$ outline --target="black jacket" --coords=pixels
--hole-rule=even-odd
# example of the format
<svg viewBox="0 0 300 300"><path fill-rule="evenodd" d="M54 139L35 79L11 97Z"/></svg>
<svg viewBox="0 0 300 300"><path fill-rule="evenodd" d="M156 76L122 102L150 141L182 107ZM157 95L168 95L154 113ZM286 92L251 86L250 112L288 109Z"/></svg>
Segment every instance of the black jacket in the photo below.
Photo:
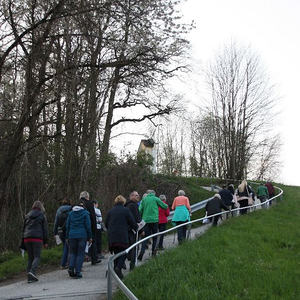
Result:
<svg viewBox="0 0 300 300"><path fill-rule="evenodd" d="M137 230L138 226L134 218L129 209L121 204L117 204L108 212L105 224L107 228L108 236L109 248L112 249L114 245L120 246L126 248L129 244L128 231L132 229Z"/></svg>
<svg viewBox="0 0 300 300"><path fill-rule="evenodd" d="M214 214L219 213L221 212L222 208L226 210L229 210L229 208L225 205L223 203L218 197L214 197L212 200L208 201L205 208L206 208L207 214L209 216Z"/></svg>
<svg viewBox="0 0 300 300"><path fill-rule="evenodd" d="M230 206L232 204L233 196L231 192L230 191L226 189L223 189L219 191L219 193L221 197L221 199L226 206Z"/></svg>
<svg viewBox="0 0 300 300"><path fill-rule="evenodd" d="M96 232L97 227L96 222L96 216L93 202L84 198L81 198L82 202L83 202L84 206L89 213L90 215L91 225L91 229L93 236Z"/></svg>
<svg viewBox="0 0 300 300"><path fill-rule="evenodd" d="M130 211L132 214L136 222L136 223L140 223L142 219L138 208L138 204L135 202L131 200L130 199L127 203L126 201L125 207L127 207Z"/></svg>
<svg viewBox="0 0 300 300"><path fill-rule="evenodd" d="M25 217L23 231L23 238L37 238L42 239L45 245L48 241L48 227L47 220L45 216L41 211L37 209L32 209Z"/></svg>

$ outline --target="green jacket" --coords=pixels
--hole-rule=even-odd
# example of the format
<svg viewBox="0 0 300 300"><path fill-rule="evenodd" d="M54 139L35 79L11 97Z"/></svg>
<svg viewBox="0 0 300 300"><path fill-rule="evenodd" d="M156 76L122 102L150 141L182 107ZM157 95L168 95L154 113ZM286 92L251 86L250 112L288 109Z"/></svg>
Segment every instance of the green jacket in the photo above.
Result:
<svg viewBox="0 0 300 300"><path fill-rule="evenodd" d="M147 223L158 223L159 219L159 213L158 206L159 206L164 209L167 209L168 205L163 202L157 197L153 194L148 194L141 202L139 208L139 210L142 216L142 219Z"/></svg>
<svg viewBox="0 0 300 300"><path fill-rule="evenodd" d="M260 196L264 196L268 197L269 196L267 187L263 185L260 185L257 189L257 194L258 198Z"/></svg>

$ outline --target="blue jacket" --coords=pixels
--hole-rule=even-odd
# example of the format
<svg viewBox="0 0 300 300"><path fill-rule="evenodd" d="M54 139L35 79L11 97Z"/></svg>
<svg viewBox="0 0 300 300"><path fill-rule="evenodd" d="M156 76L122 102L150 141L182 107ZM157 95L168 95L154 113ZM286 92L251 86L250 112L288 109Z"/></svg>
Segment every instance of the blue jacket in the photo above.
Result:
<svg viewBox="0 0 300 300"><path fill-rule="evenodd" d="M90 219L89 212L82 207L80 206L74 206L72 210L69 214L66 224L66 237L67 239L78 238L85 238L88 240L90 239L92 235L91 228L91 224Z"/></svg>

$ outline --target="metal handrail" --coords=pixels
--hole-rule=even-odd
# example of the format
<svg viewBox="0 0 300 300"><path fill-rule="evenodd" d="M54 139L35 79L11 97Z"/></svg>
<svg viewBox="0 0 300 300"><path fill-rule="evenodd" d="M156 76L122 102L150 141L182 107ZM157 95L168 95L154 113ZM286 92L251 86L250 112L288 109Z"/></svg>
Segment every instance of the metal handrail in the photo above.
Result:
<svg viewBox="0 0 300 300"><path fill-rule="evenodd" d="M118 286L130 300L139 300L133 293L123 282L117 275L114 270L113 265L114 260L123 255L127 255L129 251L145 241L149 239L172 231L184 226L198 222L205 220L203 219L211 218L225 214L229 211L225 211L207 216L194 220L178 225L164 231L153 234L142 239L132 245L123 251L117 254L110 257L108 262L107 285L107 296L108 300L112 300L112 277L115 279ZM240 211L238 210L252 208L259 206L263 208L266 204L275 199L280 197L282 200L283 190L275 186L275 188L279 190L279 194L261 203L248 206L242 208L238 208L232 209L229 212ZM198 203L198 204L205 201L208 202L211 198L205 200Z"/></svg>

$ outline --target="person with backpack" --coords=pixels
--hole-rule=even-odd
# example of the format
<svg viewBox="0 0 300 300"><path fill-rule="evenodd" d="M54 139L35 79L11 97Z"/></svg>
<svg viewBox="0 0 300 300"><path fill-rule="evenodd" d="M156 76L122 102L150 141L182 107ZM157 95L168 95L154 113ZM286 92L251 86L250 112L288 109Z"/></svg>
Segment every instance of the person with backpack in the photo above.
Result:
<svg viewBox="0 0 300 300"><path fill-rule="evenodd" d="M47 220L45 214L45 209L43 205L40 201L35 201L32 206L32 209L25 217L23 229L23 240L24 248L27 250L28 254L27 275L28 283L32 283L38 281L38 278L36 274L36 271L39 264L42 248L43 244L45 248L47 248L48 234L48 227Z"/></svg>
<svg viewBox="0 0 300 300"><path fill-rule="evenodd" d="M62 204L57 210L54 223L54 236L58 235L60 240L62 241L63 247L63 252L61 260L61 268L63 269L67 268L69 251L69 247L67 243L66 242L66 222L69 214L72 209L70 202L67 198L62 199Z"/></svg>

